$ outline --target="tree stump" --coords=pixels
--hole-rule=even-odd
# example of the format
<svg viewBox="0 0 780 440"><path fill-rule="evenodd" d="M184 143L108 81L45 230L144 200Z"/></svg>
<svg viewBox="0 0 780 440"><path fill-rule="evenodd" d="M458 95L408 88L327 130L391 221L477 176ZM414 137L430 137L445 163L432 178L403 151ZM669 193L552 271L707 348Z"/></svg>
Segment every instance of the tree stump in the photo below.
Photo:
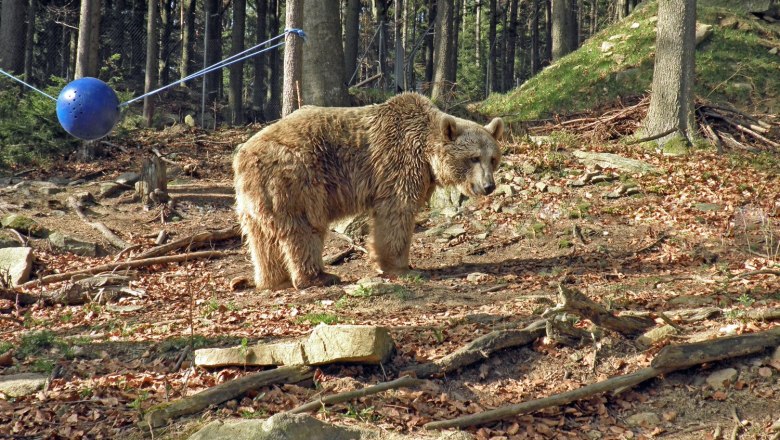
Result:
<svg viewBox="0 0 780 440"><path fill-rule="evenodd" d="M169 198L167 191L167 181L165 164L158 156L153 156L144 160L140 175L140 180L135 184L136 192L140 198L143 205L148 207L167 202Z"/></svg>

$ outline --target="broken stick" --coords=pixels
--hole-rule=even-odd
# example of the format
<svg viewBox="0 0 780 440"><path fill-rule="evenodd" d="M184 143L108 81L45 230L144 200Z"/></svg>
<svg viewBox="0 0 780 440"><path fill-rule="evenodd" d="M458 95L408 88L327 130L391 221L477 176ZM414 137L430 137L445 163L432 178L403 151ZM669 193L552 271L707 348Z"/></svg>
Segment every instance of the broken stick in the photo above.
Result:
<svg viewBox="0 0 780 440"><path fill-rule="evenodd" d="M94 274L132 268L142 267L157 264L161 264L187 261L204 258L219 257L226 255L226 252L216 251L203 251L176 255L113 263L101 265L90 268L57 274L49 275L36 280L29 281L21 285L22 288L28 288L68 280L77 275L90 274Z"/></svg>
<svg viewBox="0 0 780 440"><path fill-rule="evenodd" d="M130 246L130 245L115 234L104 224L98 221L90 221L83 210L84 208L82 203L74 197L70 196L67 201L69 207L74 210L74 211L81 220L91 227L97 230L108 240L111 245L120 249L124 249Z"/></svg>
<svg viewBox="0 0 780 440"><path fill-rule="evenodd" d="M599 304L589 299L577 289L568 288L560 284L558 285L559 293L558 299L559 304L555 307L546 311L541 315L545 317L562 312L569 312L590 320L596 325L604 327L610 330L618 332L624 335L632 336L643 332L655 324L653 319L648 317L634 316L617 316Z"/></svg>
<svg viewBox="0 0 780 440"><path fill-rule="evenodd" d="M336 394L313 400L287 412L291 414L297 414L312 411L323 408L327 405L335 404L393 389L405 387L413 387L419 385L425 381L408 376L404 376L392 381L380 383L375 385L360 389Z"/></svg>
<svg viewBox="0 0 780 440"><path fill-rule="evenodd" d="M241 231L237 224L228 228L212 231L201 232L196 234L173 241L169 243L157 246L132 258L132 260L138 260L160 256L172 251L187 247L188 248L194 244L225 240L240 237Z"/></svg>
<svg viewBox="0 0 780 440"><path fill-rule="evenodd" d="M653 360L650 366L630 374L615 377L576 389L544 398L498 408L449 420L426 423L423 428L432 429L461 428L490 422L550 407L563 405L604 392L631 387L659 375L701 364L757 353L780 344L780 327L770 330L752 334L720 338L713 340L694 343L666 346Z"/></svg>
<svg viewBox="0 0 780 440"><path fill-rule="evenodd" d="M184 398L168 404L162 404L149 410L146 414L143 421L138 424L143 428L158 428L167 424L171 419L200 412L210 406L219 404L235 398L249 391L262 387L280 383L297 383L313 377L313 369L307 366L285 366L274 369L255 373L223 383L200 392L192 396Z"/></svg>
<svg viewBox="0 0 780 440"><path fill-rule="evenodd" d="M540 320L532 323L522 329L500 330L493 331L476 339L452 353L432 362L415 366L407 371L419 377L430 377L448 373L462 367L468 366L484 359L499 350L528 344L545 335L546 329L546 320Z"/></svg>

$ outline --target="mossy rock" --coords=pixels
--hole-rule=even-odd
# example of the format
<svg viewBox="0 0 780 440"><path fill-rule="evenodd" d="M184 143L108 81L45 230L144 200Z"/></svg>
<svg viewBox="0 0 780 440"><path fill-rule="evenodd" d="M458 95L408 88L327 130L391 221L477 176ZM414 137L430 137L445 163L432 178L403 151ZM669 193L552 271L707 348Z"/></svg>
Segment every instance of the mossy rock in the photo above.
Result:
<svg viewBox="0 0 780 440"><path fill-rule="evenodd" d="M9 214L1 219L0 222L4 228L13 229L30 236L38 238L44 238L48 235L49 231L34 220L28 217L18 214Z"/></svg>

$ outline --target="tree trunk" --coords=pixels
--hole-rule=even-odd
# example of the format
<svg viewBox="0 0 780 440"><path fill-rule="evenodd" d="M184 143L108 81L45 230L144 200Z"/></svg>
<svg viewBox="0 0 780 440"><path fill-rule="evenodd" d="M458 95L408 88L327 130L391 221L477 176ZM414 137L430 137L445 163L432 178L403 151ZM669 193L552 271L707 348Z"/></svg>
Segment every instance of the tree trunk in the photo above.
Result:
<svg viewBox="0 0 780 440"><path fill-rule="evenodd" d="M431 99L435 102L442 100L449 90L448 69L449 60L452 56L452 31L451 27L452 23L453 4L453 0L437 0L437 7L434 36L434 57L433 61L434 67L433 80L431 92Z"/></svg>
<svg viewBox="0 0 780 440"><path fill-rule="evenodd" d="M190 74L192 70L192 66L194 59L194 45L195 23L195 12L196 0L181 0L180 7L181 41L180 78L184 78ZM183 82L181 86L186 86Z"/></svg>
<svg viewBox="0 0 780 440"><path fill-rule="evenodd" d="M591 36L595 34L598 30L598 13L599 9L597 0L591 0L591 6L590 27L590 31L589 35Z"/></svg>
<svg viewBox="0 0 780 440"><path fill-rule="evenodd" d="M552 0L545 0L545 24L546 28L545 37L545 51L544 56L543 63L549 63L552 59Z"/></svg>
<svg viewBox="0 0 780 440"><path fill-rule="evenodd" d="M481 16L481 12L482 0L476 0L475 9L475 63L476 67L480 67L481 61Z"/></svg>
<svg viewBox="0 0 780 440"><path fill-rule="evenodd" d="M344 23L344 67L345 81L348 85L352 84L353 79L357 78L356 74L359 42L359 27L360 11L361 7L360 0L347 0L346 8L344 12L345 16Z"/></svg>
<svg viewBox="0 0 780 440"><path fill-rule="evenodd" d="M266 60L270 57L270 52L262 55L253 57L253 77L252 100L252 112L255 122L265 120L263 113L267 91L266 80ZM266 22L268 13L266 0L255 0L255 6L257 15L255 24L256 38L256 42L260 43L268 39Z"/></svg>
<svg viewBox="0 0 780 440"><path fill-rule="evenodd" d="M576 15L576 31L575 48L579 47L582 43L583 39L582 40L584 17L584 4L583 0L577 0Z"/></svg>
<svg viewBox="0 0 780 440"><path fill-rule="evenodd" d="M101 44L100 33L101 15L101 0L94 0L94 5L91 9L89 40L89 47L88 68L89 76L97 77L99 75L100 67L99 51Z"/></svg>
<svg viewBox="0 0 780 440"><path fill-rule="evenodd" d="M210 66L219 61L221 50L221 23L219 5L220 7L221 0L204 0L204 8L206 16L206 27L205 38L207 46L205 52L205 66ZM205 98L207 105L219 98L219 90L222 80L222 70L220 69L205 76Z"/></svg>
<svg viewBox="0 0 780 440"><path fill-rule="evenodd" d="M24 51L24 74L25 80L30 81L32 77L34 40L35 32L35 21L37 5L37 0L29 0L26 21L26 27Z"/></svg>
<svg viewBox="0 0 780 440"><path fill-rule="evenodd" d="M281 117L285 117L298 108L300 99L299 92L301 85L302 73L303 43L302 38L297 35L289 32L285 37L284 68L284 78ZM303 28L304 15L304 0L287 0L286 5L286 11L285 24L286 28Z"/></svg>
<svg viewBox="0 0 780 440"><path fill-rule="evenodd" d="M94 73L89 72L89 67L88 60L90 52L89 46L90 42L90 32L92 28L91 24L92 10L95 6L96 0L81 0L79 28L77 48L75 72L73 77L76 79L88 76L94 76ZM3 6L8 2L4 1Z"/></svg>
<svg viewBox="0 0 780 440"><path fill-rule="evenodd" d="M540 9L540 0L532 0L533 2L532 18L530 22L531 28L531 76L535 75L540 69L539 21Z"/></svg>
<svg viewBox="0 0 780 440"><path fill-rule="evenodd" d="M486 92L489 93L498 91L496 66L497 60L497 22L498 18L497 13L497 0L490 0L488 14L489 12L488 53L486 81Z"/></svg>
<svg viewBox="0 0 780 440"><path fill-rule="evenodd" d="M662 133L672 128L677 128L677 132L666 136L658 140L658 144L662 146L677 136L681 136L689 141L696 135L692 89L694 80L695 60L695 42L696 0L661 0L659 4L657 28L656 49L650 106L644 124L643 137Z"/></svg>
<svg viewBox="0 0 780 440"><path fill-rule="evenodd" d="M155 0L148 1L147 22L147 46L146 61L145 84L144 90L146 94L151 91L156 87L157 81L158 45L158 33L157 22L159 13L158 10L158 2ZM143 115L147 127L152 127L154 112L154 106L153 97L148 96L144 98Z"/></svg>
<svg viewBox="0 0 780 440"><path fill-rule="evenodd" d="M171 35L173 31L173 3L170 1L162 1L162 9L159 10L160 18L160 46L158 55L160 59L158 77L161 84L168 84L170 81L170 49Z"/></svg>
<svg viewBox="0 0 780 440"><path fill-rule="evenodd" d="M166 167L164 162L156 155L149 158L144 159L140 175L140 180L135 184L137 193L141 200L141 203L145 206L150 206L164 202L168 199L167 190L167 184ZM155 0L149 3L157 3Z"/></svg>
<svg viewBox="0 0 780 440"><path fill-rule="evenodd" d="M433 33L429 33L426 37L425 64L425 82L430 84L433 80L433 71L434 37ZM428 0L428 25L427 29L433 29L433 25L435 25L436 9L436 0Z"/></svg>
<svg viewBox="0 0 780 440"><path fill-rule="evenodd" d="M405 89L404 78L404 57L405 55L403 33L403 21L402 12L404 7L403 0L396 0L394 7L395 32L394 33L395 54L394 77L394 93L399 93Z"/></svg>
<svg viewBox="0 0 780 440"><path fill-rule="evenodd" d="M303 27L309 37L306 44L306 49L303 54L303 66L301 90L304 104L328 107L347 105L347 93L344 83L344 58L342 40L341 24L339 14L339 0L322 0L314 1L308 0L304 2L303 15Z"/></svg>
<svg viewBox="0 0 780 440"><path fill-rule="evenodd" d="M573 19L573 14L571 0L552 0L552 61L558 60L575 49L572 44L572 40L576 38L574 34L576 24Z"/></svg>
<svg viewBox="0 0 780 440"><path fill-rule="evenodd" d="M462 9L460 4L460 0L454 0L453 4L452 23L451 27L453 35L451 42L451 54L448 70L448 80L457 85L457 77L460 32L461 23L463 20Z"/></svg>
<svg viewBox="0 0 780 440"><path fill-rule="evenodd" d="M515 66L515 58L517 35L518 5L518 0L511 0L509 6L509 11L507 34L506 54L503 72L503 83L502 87L504 91L510 90L514 86Z"/></svg>
<svg viewBox="0 0 780 440"><path fill-rule="evenodd" d="M278 48L276 48L268 52L268 58L271 63L270 69L269 96L269 100L266 106L264 113L266 120L272 120L277 119L281 116L282 88L283 76L281 71L282 61L282 56ZM278 0L269 0L269 30L268 34L275 37L279 32L280 13Z"/></svg>
<svg viewBox="0 0 780 440"><path fill-rule="evenodd" d="M231 124L236 125L240 125L244 123L243 112L243 61L229 65L229 76L230 80L229 89L229 101L231 112ZM234 55L244 51L244 42L246 11L246 0L233 0L233 27L231 33L231 53Z"/></svg>
<svg viewBox="0 0 780 440"><path fill-rule="evenodd" d="M387 90L389 82L389 72L387 64L387 33L386 29L387 13L387 0L371 0L374 18L379 28L378 35L378 54L379 70L382 75L380 78L379 85L380 89Z"/></svg>
<svg viewBox="0 0 780 440"><path fill-rule="evenodd" d="M616 21L621 20L627 16L629 12L629 0L616 0L616 13L615 17Z"/></svg>

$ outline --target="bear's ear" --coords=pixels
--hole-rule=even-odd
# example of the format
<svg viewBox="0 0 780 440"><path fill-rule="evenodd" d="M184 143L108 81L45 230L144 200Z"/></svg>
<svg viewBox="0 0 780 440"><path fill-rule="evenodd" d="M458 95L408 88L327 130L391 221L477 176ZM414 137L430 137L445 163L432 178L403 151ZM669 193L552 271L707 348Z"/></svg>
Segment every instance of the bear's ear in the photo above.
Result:
<svg viewBox="0 0 780 440"><path fill-rule="evenodd" d="M455 118L449 115L444 114L441 118L440 125L441 132L443 137L448 140L453 141L457 138L460 133Z"/></svg>
<svg viewBox="0 0 780 440"><path fill-rule="evenodd" d="M493 138L498 141L502 140L504 128L504 124L502 119L497 117L492 120L489 124L484 127L493 137Z"/></svg>

